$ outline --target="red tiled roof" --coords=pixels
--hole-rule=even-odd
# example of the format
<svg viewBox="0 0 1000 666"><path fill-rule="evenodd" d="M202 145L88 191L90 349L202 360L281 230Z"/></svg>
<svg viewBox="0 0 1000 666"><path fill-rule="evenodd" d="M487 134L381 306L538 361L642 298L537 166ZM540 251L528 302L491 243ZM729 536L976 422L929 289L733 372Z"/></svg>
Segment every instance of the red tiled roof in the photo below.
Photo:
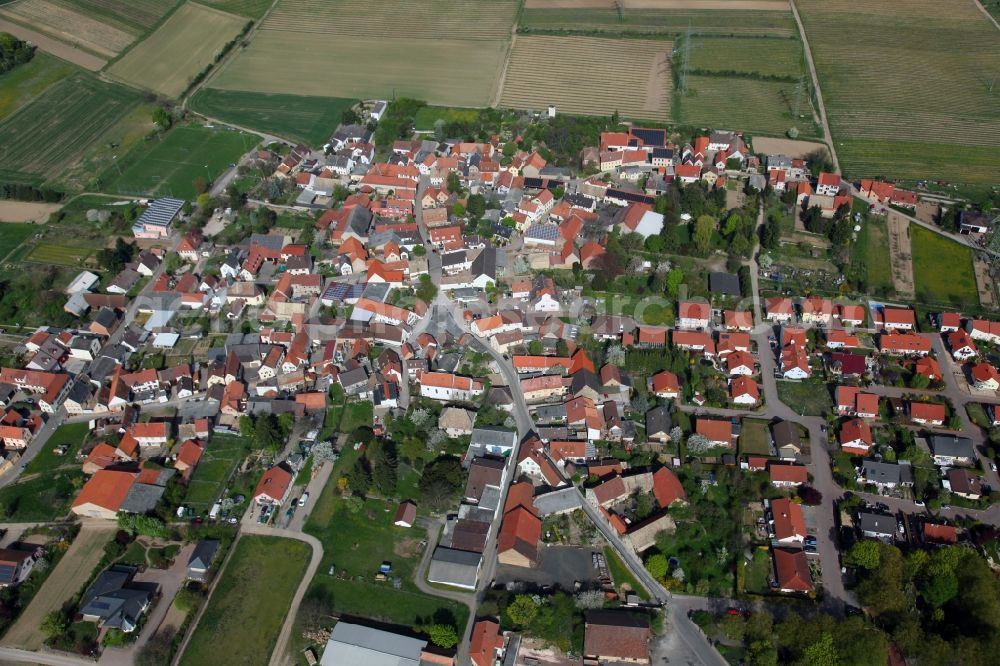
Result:
<svg viewBox="0 0 1000 666"><path fill-rule="evenodd" d="M909 403L911 418L917 420L943 422L946 414L946 409L944 404L935 403L911 402Z"/></svg>
<svg viewBox="0 0 1000 666"><path fill-rule="evenodd" d="M73 504L74 508L87 504L92 504L110 511L116 512L124 500L137 476L136 472L128 471L103 469L96 472L84 486Z"/></svg>
<svg viewBox="0 0 1000 666"><path fill-rule="evenodd" d="M774 532L777 539L781 540L796 536L806 536L806 531L803 512L801 506L788 498L780 498L771 501L772 516L774 521Z"/></svg>
<svg viewBox="0 0 1000 666"><path fill-rule="evenodd" d="M807 468L803 466L786 464L770 464L769 467L770 478L772 482L806 483L808 480L808 475Z"/></svg>
<svg viewBox="0 0 1000 666"><path fill-rule="evenodd" d="M775 570L779 589L785 589L804 592L811 592L813 588L808 568L808 563L804 551L775 548L774 552Z"/></svg>
<svg viewBox="0 0 1000 666"><path fill-rule="evenodd" d="M686 498L686 494L682 485L678 478L671 470L666 467L660 467L653 475L653 493L658 503L661 508L667 508L676 501L682 501Z"/></svg>

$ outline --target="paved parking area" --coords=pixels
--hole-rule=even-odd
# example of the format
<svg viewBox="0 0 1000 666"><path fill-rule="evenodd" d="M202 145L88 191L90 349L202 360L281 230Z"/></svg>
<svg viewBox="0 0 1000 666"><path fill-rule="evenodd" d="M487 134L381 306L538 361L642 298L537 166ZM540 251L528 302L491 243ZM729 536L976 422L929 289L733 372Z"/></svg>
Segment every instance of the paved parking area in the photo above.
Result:
<svg viewBox="0 0 1000 666"><path fill-rule="evenodd" d="M495 579L499 583L504 584L515 581L522 581L542 586L557 586L565 590L573 590L576 582L595 585L599 583L599 570L593 566L592 554L600 550L589 547L565 546L546 546L542 545L539 566L532 569L503 565L498 566Z"/></svg>

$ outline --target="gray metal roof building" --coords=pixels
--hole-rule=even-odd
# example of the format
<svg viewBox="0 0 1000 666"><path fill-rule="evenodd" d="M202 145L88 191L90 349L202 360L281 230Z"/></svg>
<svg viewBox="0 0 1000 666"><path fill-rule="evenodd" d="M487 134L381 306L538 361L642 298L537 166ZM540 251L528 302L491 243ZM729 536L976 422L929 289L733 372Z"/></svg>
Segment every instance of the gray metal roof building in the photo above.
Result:
<svg viewBox="0 0 1000 666"><path fill-rule="evenodd" d="M322 657L321 666L345 666L349 664L363 664L367 666L419 666L422 652L426 645L426 641L347 622L341 621L335 625Z"/></svg>

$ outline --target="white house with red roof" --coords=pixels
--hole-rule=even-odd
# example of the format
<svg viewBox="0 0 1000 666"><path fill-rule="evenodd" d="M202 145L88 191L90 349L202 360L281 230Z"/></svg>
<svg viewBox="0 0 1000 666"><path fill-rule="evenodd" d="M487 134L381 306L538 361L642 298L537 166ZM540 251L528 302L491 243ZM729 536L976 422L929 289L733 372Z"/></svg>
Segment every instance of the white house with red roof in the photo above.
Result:
<svg viewBox="0 0 1000 666"><path fill-rule="evenodd" d="M689 301L681 301L678 306L679 314L677 324L679 328L692 330L699 329L706 329L709 325L711 310L709 303L704 303Z"/></svg>

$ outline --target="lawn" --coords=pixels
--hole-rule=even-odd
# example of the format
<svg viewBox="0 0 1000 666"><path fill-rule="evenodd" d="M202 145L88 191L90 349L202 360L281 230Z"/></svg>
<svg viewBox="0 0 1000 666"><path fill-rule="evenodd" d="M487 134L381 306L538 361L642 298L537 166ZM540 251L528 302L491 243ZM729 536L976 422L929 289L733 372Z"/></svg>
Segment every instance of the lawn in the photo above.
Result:
<svg viewBox="0 0 1000 666"><path fill-rule="evenodd" d="M166 20L153 34L133 48L123 57L108 68L108 74L139 87L147 88L169 97L178 97L186 91L194 78L213 62L226 44L237 37L247 21L245 17L239 17L192 3L185 3Z"/></svg>
<svg viewBox="0 0 1000 666"><path fill-rule="evenodd" d="M371 427L373 423L373 406L371 402L364 401L347 404L340 420L339 428L341 432L350 434L359 427Z"/></svg>
<svg viewBox="0 0 1000 666"><path fill-rule="evenodd" d="M75 457L90 432L89 422L82 422L74 424L64 424L55 431L42 448L25 468L24 475L46 472L64 465L76 466ZM57 455L54 450L59 447L67 447L63 455Z"/></svg>
<svg viewBox="0 0 1000 666"><path fill-rule="evenodd" d="M139 100L138 93L123 87L103 82L88 74L78 73L51 86L0 123L0 177L7 180L40 182L51 176L60 174L79 159L88 148L97 142L136 106Z"/></svg>
<svg viewBox="0 0 1000 666"><path fill-rule="evenodd" d="M747 593L756 594L767 594L770 590L769 582L772 574L771 558L767 549L758 548L753 551L753 560L748 563L744 562L744 588Z"/></svg>
<svg viewBox="0 0 1000 666"><path fill-rule="evenodd" d="M21 481L0 489L0 507L9 522L51 521L66 516L72 501L78 493L84 482L84 475L80 468L45 474L41 474L30 479Z"/></svg>
<svg viewBox="0 0 1000 666"><path fill-rule="evenodd" d="M973 306L978 304L978 290L972 262L972 254L969 248L915 224L911 224L912 259L917 299L922 302L948 303L954 305Z"/></svg>
<svg viewBox="0 0 1000 666"><path fill-rule="evenodd" d="M241 437L213 434L197 467L189 483L184 503L197 511L207 511L218 498L249 448Z"/></svg>
<svg viewBox="0 0 1000 666"><path fill-rule="evenodd" d="M4 258L31 236L39 231L36 225L24 223L4 223L0 225L0 259Z"/></svg>
<svg viewBox="0 0 1000 666"><path fill-rule="evenodd" d="M123 194L166 195L193 200L198 195L193 183L197 178L210 182L258 142L257 136L234 130L196 126L176 127L151 147L139 145L115 166L107 170L102 178L107 184L106 190Z"/></svg>
<svg viewBox="0 0 1000 666"><path fill-rule="evenodd" d="M194 111L236 125L272 134L290 140L303 142L313 147L320 147L327 141L340 122L342 113L354 105L357 100L325 97L281 94L270 94L203 88L192 98L191 107Z"/></svg>
<svg viewBox="0 0 1000 666"><path fill-rule="evenodd" d="M808 380L800 382L782 381L777 382L778 393L779 399L791 409L803 416L823 416L828 415L833 406L831 395L826 384L821 381L813 380Z"/></svg>
<svg viewBox="0 0 1000 666"><path fill-rule="evenodd" d="M741 455L754 455L767 456L770 454L769 445L770 440L769 425L766 421L755 419L744 419L741 428L741 433L739 439L739 451Z"/></svg>
<svg viewBox="0 0 1000 666"><path fill-rule="evenodd" d="M275 537L244 536L239 541L179 662L183 665L222 664L250 664L265 663L274 646L294 595L310 558L311 548L303 542Z"/></svg>
<svg viewBox="0 0 1000 666"><path fill-rule="evenodd" d="M644 588L627 568L613 548L608 544L604 549L604 553L608 568L616 588L620 589L623 584L628 584L634 593L644 600L649 600L649 593Z"/></svg>
<svg viewBox="0 0 1000 666"><path fill-rule="evenodd" d="M407 529L395 527L392 523L396 504L368 499L356 513L352 513L346 502L335 495L335 483L329 483L324 489L305 525L305 531L323 541L324 557L309 593L331 599L332 611L410 627L423 624L435 616L459 627L463 627L468 611L463 605L429 596L419 591L413 582L414 572L422 554L419 541L427 536L420 528ZM382 562L392 563L391 577L398 578L399 590L389 582L375 582L375 576ZM336 576L329 576L330 566L335 567Z"/></svg>
<svg viewBox="0 0 1000 666"><path fill-rule="evenodd" d="M867 282L865 291L874 294L884 294L891 293L894 289L890 261L888 235L885 223L882 219L872 219L863 224L854 247L858 255L855 262L862 264L863 274L866 278Z"/></svg>
<svg viewBox="0 0 1000 666"><path fill-rule="evenodd" d="M18 66L0 77L0 120L4 119L48 88L74 72L74 68L69 63L37 50L30 62Z"/></svg>

